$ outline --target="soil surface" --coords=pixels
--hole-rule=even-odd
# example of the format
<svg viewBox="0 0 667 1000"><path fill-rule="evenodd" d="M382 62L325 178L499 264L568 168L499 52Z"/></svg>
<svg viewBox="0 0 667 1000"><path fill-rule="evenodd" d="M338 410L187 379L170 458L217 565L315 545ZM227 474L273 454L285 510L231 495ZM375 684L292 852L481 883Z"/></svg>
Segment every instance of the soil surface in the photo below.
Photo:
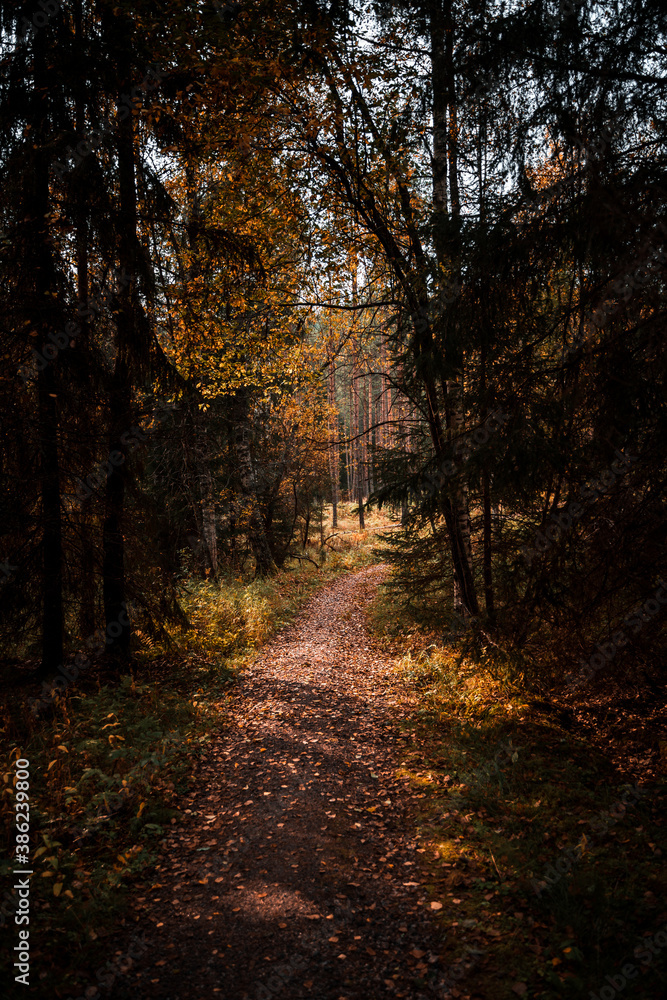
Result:
<svg viewBox="0 0 667 1000"><path fill-rule="evenodd" d="M426 876L414 836L418 796L396 775L402 739L399 723L411 706L390 661L368 634L365 614L385 570L376 566L340 580L315 595L296 622L267 645L236 687L230 720L216 738L201 774L201 791L187 803L187 819L171 829L154 885L134 903L137 932L144 939L117 957L125 973L114 982L110 996L170 1000L201 1000L218 995L226 1000L320 1000L378 1000L385 997L433 998L447 995L447 970L438 957L445 938L424 887Z"/></svg>

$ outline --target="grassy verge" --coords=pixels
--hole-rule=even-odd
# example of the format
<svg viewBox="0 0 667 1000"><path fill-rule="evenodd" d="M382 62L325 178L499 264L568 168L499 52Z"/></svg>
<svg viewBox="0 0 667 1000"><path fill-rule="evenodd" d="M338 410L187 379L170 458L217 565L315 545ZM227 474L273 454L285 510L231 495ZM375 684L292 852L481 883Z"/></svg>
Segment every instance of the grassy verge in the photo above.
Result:
<svg viewBox="0 0 667 1000"><path fill-rule="evenodd" d="M404 618L381 595L375 609L375 626L391 641L406 682L417 692L417 709L406 728L403 770L423 798L419 817L425 876L450 943L443 957L452 996L499 1000L517 995L546 1000L584 998L607 1000L624 993L636 1000L654 1000L667 994L667 884L664 780L646 777L639 759L629 759L620 767L617 754L603 752L576 726L576 715L532 704L506 678L473 665Z"/></svg>
<svg viewBox="0 0 667 1000"><path fill-rule="evenodd" d="M77 970L102 967L109 956L106 940L122 918L126 899L139 875L149 873L168 826L179 818L179 798L191 787L211 733L224 725L228 690L241 669L275 631L292 620L314 591L341 575L373 562L374 528L385 525L375 514L365 534L357 531L351 507L342 506L338 535L327 544L326 558L313 546L269 580L187 581L181 598L192 628L173 633L171 648L145 647L137 651L135 668L119 680L106 675L101 661L76 679L52 705L36 716L30 711L30 699L40 693L14 684L8 673L0 705L4 771L0 809L0 834L2 841L0 920L3 945L0 973L11 986L10 995L78 997ZM12 950L16 942L14 878L15 811L14 762L19 757L30 761L30 936L32 973L29 988L14 983Z"/></svg>

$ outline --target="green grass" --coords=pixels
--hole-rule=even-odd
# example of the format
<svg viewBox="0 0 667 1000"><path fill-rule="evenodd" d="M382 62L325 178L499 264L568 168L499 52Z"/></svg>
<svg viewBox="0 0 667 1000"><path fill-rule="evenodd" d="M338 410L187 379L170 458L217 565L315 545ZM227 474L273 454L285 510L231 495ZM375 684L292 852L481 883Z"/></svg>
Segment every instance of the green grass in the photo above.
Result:
<svg viewBox="0 0 667 1000"><path fill-rule="evenodd" d="M667 926L667 838L664 824L665 782L647 783L640 798L626 793L627 809L613 808L634 782L573 730L563 729L557 718L531 707L510 675L466 661L455 647L445 647L417 629L411 619L396 617L384 594L375 604L375 626L393 646L406 684L417 693L417 706L405 730L402 770L421 797L419 828L432 898L443 903L442 917L450 942L445 959L450 966L475 957L470 972L456 983L462 994L494 1000L520 995L524 983L526 996L538 1000L572 1000L598 993L625 963L642 964L633 954L644 934L653 937ZM653 1000L667 993L667 947L659 949L644 972L631 981L626 994L636 1000Z"/></svg>

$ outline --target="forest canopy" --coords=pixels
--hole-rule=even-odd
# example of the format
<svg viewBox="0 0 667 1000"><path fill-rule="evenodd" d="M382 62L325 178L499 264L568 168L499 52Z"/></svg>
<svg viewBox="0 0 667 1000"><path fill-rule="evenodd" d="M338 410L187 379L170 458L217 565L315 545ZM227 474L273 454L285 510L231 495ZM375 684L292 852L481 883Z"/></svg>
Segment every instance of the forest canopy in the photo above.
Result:
<svg viewBox="0 0 667 1000"><path fill-rule="evenodd" d="M661 616L641 611L665 583L665 319L665 9L657 0L377 3L44 2L0 4L1 333L4 363L0 382L1 632L8 656L26 659L46 678L101 628L110 661L122 670L147 639L164 640L171 623L186 620L182 580L268 575L305 553L312 525L347 499L363 513L379 505L397 520L383 547L399 597L449 627L463 627L476 650L518 657L547 682L567 683L560 653L587 661L597 644L627 639L617 664L655 679L664 668Z"/></svg>

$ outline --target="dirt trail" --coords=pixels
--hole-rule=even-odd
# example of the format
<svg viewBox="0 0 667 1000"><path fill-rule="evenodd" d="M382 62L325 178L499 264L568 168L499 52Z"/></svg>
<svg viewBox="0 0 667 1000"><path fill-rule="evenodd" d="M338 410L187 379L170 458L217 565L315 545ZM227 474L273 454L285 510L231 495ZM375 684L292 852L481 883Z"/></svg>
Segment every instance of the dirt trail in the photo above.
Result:
<svg viewBox="0 0 667 1000"><path fill-rule="evenodd" d="M201 1000L218 995L225 1000L378 1000L385 997L431 998L444 996L444 971L438 960L443 935L429 906L414 840L414 796L395 776L400 738L397 722L408 706L391 667L366 631L364 611L384 571L376 566L338 581L314 597L293 626L279 635L244 674L234 699L232 721L216 740L201 776L201 793L192 799L187 820L171 831L158 876L161 884L136 903L148 948L116 985L111 995L168 1000Z"/></svg>

